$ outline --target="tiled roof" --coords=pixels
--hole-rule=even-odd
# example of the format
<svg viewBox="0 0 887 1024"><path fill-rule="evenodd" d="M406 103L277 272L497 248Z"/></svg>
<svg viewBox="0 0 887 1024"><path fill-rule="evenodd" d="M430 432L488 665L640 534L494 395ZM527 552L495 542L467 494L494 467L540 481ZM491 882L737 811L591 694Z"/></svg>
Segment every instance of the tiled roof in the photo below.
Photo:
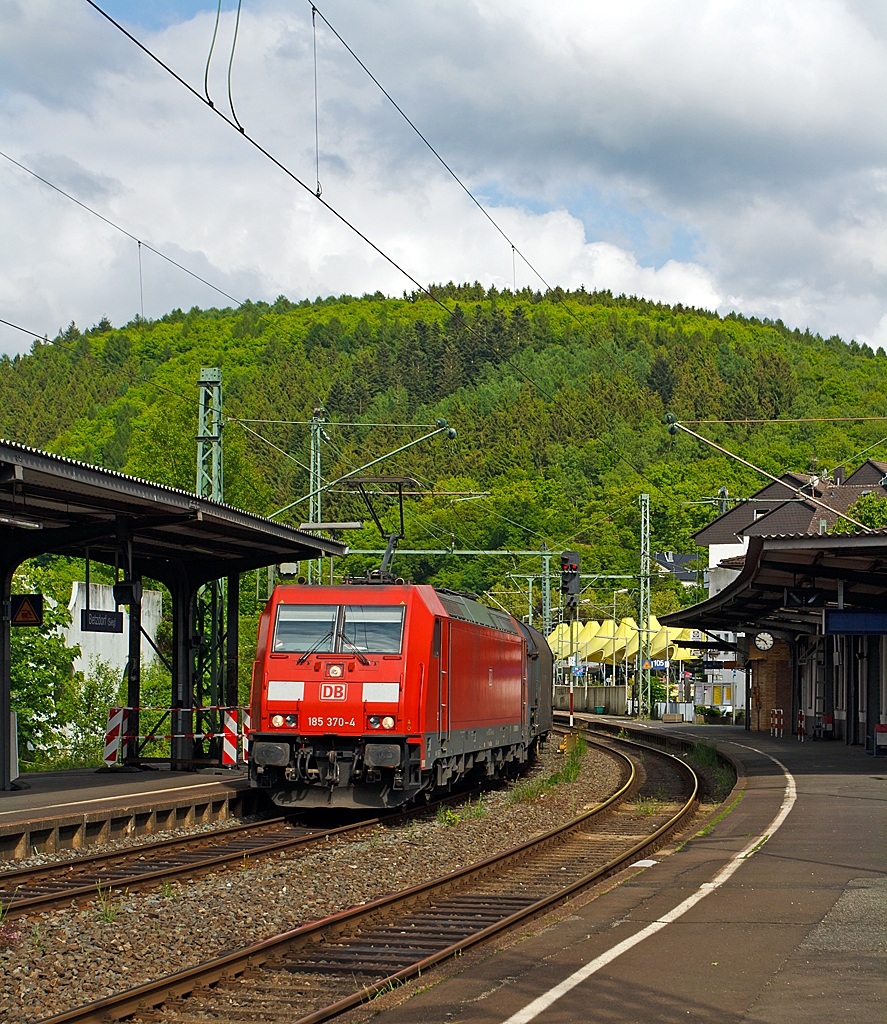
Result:
<svg viewBox="0 0 887 1024"><path fill-rule="evenodd" d="M785 484L772 482L752 495L747 500L735 505L693 535L698 546L709 546L713 544L736 544L744 530L755 521L756 515L772 500L774 508L782 501L794 497L798 488L807 485L812 478L806 474L789 472L782 475ZM820 496L820 488L816 488L816 496Z"/></svg>
<svg viewBox="0 0 887 1024"><path fill-rule="evenodd" d="M846 479L846 485L878 485L883 478L887 475L887 462L883 462L871 459L865 461L853 474Z"/></svg>

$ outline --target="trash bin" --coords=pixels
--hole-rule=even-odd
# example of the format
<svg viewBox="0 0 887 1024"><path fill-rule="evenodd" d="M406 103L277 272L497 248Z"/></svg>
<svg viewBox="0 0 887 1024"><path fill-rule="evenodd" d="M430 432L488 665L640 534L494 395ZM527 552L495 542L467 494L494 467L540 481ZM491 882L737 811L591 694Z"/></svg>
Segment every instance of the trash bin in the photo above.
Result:
<svg viewBox="0 0 887 1024"><path fill-rule="evenodd" d="M606 708L603 706L594 706L594 713L599 715L606 713Z"/></svg>

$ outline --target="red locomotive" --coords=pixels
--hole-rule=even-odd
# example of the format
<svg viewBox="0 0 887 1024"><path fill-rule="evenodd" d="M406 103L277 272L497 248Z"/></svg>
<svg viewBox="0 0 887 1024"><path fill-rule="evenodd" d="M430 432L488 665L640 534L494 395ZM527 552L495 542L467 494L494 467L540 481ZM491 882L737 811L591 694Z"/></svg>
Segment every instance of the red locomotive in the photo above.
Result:
<svg viewBox="0 0 887 1024"><path fill-rule="evenodd" d="M249 763L251 784L269 790L271 798L281 806L395 807L449 786L470 775L492 778L511 773L530 760L551 725L553 657L545 639L537 630L462 594L399 582L379 585L277 586L261 617L252 683L252 726Z"/></svg>

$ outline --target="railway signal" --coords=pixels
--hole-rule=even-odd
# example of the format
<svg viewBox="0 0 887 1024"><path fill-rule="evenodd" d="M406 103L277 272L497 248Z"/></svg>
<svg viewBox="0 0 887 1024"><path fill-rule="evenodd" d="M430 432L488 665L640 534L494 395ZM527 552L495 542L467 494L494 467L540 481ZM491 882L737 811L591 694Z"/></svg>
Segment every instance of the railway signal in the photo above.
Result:
<svg viewBox="0 0 887 1024"><path fill-rule="evenodd" d="M567 596L566 607L573 608L578 607L578 596L580 592L580 557L578 553L573 551L566 551L561 554L561 593Z"/></svg>

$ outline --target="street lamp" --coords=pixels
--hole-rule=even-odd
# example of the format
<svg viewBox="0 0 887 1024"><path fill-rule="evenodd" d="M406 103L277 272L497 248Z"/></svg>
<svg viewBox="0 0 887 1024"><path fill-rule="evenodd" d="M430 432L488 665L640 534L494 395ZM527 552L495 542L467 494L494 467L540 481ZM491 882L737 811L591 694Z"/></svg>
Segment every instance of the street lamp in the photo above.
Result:
<svg viewBox="0 0 887 1024"><path fill-rule="evenodd" d="M612 671L611 684L615 686L616 676L616 651L615 642L617 630L616 621L616 597L620 594L624 594L629 592L629 588L621 588L613 591L613 624L614 633L612 638L613 642L612 661Z"/></svg>

